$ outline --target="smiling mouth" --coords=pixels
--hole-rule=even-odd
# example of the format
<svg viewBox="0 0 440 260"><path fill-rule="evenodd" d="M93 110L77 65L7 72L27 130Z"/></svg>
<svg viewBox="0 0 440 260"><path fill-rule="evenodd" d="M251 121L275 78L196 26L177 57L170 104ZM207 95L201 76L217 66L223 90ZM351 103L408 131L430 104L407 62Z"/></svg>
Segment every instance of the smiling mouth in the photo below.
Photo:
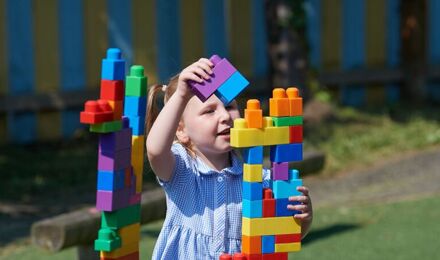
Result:
<svg viewBox="0 0 440 260"><path fill-rule="evenodd" d="M219 136L230 135L230 129L226 129L217 134Z"/></svg>

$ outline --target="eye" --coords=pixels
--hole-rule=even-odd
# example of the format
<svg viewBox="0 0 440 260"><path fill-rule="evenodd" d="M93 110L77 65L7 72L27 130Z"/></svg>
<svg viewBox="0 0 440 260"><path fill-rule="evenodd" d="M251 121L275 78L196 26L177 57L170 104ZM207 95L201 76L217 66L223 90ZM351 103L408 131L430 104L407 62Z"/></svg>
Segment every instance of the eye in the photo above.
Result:
<svg viewBox="0 0 440 260"><path fill-rule="evenodd" d="M208 109L204 111L203 110L202 114L210 114L215 112L215 110L213 109Z"/></svg>
<svg viewBox="0 0 440 260"><path fill-rule="evenodd" d="M235 109L235 106L231 104L226 106L225 107L226 110L231 110Z"/></svg>

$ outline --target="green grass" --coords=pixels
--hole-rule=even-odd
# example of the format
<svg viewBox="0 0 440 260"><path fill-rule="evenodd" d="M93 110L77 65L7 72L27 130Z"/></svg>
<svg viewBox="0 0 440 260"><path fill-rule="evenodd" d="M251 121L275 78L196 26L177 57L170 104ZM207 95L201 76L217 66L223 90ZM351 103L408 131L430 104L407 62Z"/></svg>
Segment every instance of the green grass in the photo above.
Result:
<svg viewBox="0 0 440 260"><path fill-rule="evenodd" d="M438 221L440 217L440 196L429 198L424 198L412 201L407 201L389 204L381 204L358 207L346 207L337 205L333 208L319 208L315 210L314 221L311 231L304 241L302 251L290 254L290 259L375 259L434 259L438 254L437 243L440 232L440 225ZM43 251L32 246L24 246L15 250L1 259L46 259L50 260L61 259L74 259L75 251L71 249L55 254L48 254ZM162 222L158 221L142 227L141 259L149 259L157 236L161 227Z"/></svg>
<svg viewBox="0 0 440 260"><path fill-rule="evenodd" d="M323 174L330 175L353 168L364 167L375 163L382 160L401 155L402 153L426 149L440 144L440 109L426 108L418 110L410 110L402 108L398 108L391 111L362 111L350 108L337 108L335 118L312 128L306 128L304 135L304 143L305 149L317 149L326 152L326 163Z"/></svg>

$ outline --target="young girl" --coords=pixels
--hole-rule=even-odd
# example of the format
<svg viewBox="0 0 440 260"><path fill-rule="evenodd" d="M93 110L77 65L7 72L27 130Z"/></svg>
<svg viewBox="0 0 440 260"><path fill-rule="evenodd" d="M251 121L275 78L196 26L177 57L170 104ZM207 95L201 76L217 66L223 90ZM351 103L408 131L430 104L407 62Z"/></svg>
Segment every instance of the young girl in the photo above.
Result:
<svg viewBox="0 0 440 260"><path fill-rule="evenodd" d="M188 84L189 81L201 82L211 77L213 64L207 59L203 58L186 68L178 75L172 78L167 86L152 86L149 92L147 114L147 154L151 166L166 194L167 206L166 218L153 253L153 259L218 259L220 254L240 252L241 243L242 163L230 146L230 129L233 125L233 120L240 117L236 101L226 106L214 95L204 103L194 96ZM288 198L292 201L299 201L300 205L289 205L288 209L302 211L294 217L302 220L302 237L306 235L312 221L312 207L306 186L297 188L303 195ZM164 91L164 107L157 116L156 100L157 93Z"/></svg>

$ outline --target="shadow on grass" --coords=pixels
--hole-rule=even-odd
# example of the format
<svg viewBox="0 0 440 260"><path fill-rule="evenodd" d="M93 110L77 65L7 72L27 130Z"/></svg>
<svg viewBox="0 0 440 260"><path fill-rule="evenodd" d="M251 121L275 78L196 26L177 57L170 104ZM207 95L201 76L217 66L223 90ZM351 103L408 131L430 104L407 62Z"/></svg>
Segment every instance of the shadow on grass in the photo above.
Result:
<svg viewBox="0 0 440 260"><path fill-rule="evenodd" d="M160 232L160 228L156 230L147 230L141 231L141 236L144 237L155 238L155 239L159 236Z"/></svg>
<svg viewBox="0 0 440 260"><path fill-rule="evenodd" d="M302 241L302 244L309 244L317 241L323 239L325 239L338 234L354 230L355 229L361 228L361 224L337 224L335 225L316 230L311 231Z"/></svg>

